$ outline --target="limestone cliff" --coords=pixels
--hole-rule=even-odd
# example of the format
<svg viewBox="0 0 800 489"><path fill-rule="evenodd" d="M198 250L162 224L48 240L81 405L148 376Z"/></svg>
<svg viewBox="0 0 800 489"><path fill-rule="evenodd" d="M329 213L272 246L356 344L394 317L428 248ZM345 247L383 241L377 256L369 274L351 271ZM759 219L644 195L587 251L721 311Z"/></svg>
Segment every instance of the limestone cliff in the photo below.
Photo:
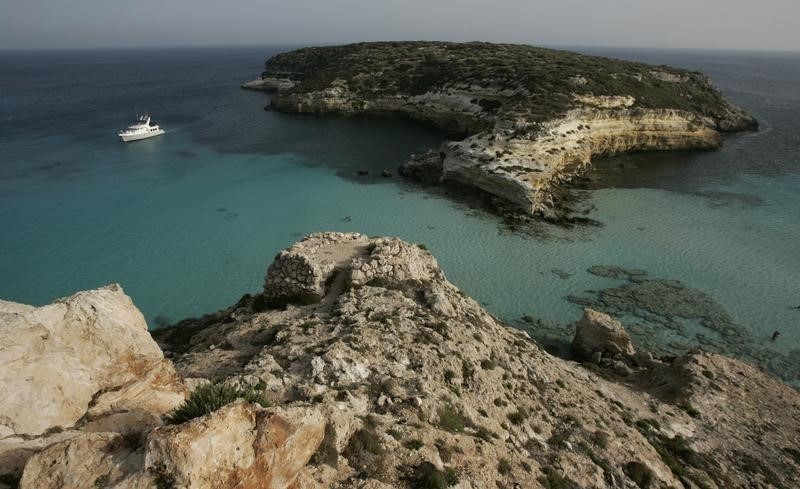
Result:
<svg viewBox="0 0 800 489"><path fill-rule="evenodd" d="M550 216L557 205L553 200L555 186L583 172L594 156L646 150L711 149L721 146L721 132L755 129L758 123L742 110L728 103L703 74L662 66L654 66L527 46L481 43L387 42L316 48L306 48L274 56L266 62L262 79L245 84L245 88L275 92L269 108L302 113L376 114L383 113L401 114L468 135L463 141L442 144L440 160L425 158L442 181L455 180L481 189L511 203L526 213Z"/></svg>
<svg viewBox="0 0 800 489"><path fill-rule="evenodd" d="M352 233L313 234L281 252L267 270L264 290L220 312L153 333L169 361L151 353L153 344L144 339L131 358L153 358L164 368L177 370L195 402L204 385L223 385L242 393L258 392L273 408L234 399L185 421L163 416L163 407L152 407L152 419L131 434L110 423L91 429L79 423L58 439L0 434L0 443L18 445L36 440L19 467L0 462L0 487L21 476L21 488L92 487L118 488L446 488L709 488L792 487L800 477L800 393L754 367L722 356L698 352L680 358L657 358L634 347L619 321L590 309L576 326L575 350L583 364L550 356L523 332L506 327L448 281L434 257L423 247L394 238L374 238ZM40 353L29 345L73 343L46 333L20 341L13 333L39 321L53 331L72 331L90 345L109 344L111 353L135 338L125 331L140 321L119 289L101 290L67 299L80 314L65 314L60 301L42 313L26 306L6 303L0 316L0 354L33 359ZM4 393L47 392L48 386L29 385L17 367L4 374ZM0 416L5 426L20 426L32 417L16 404L0 404ZM74 377L103 366L103 362L87 359L67 364ZM69 402L54 397L50 406L41 398L47 413ZM90 328L94 316L102 326Z"/></svg>

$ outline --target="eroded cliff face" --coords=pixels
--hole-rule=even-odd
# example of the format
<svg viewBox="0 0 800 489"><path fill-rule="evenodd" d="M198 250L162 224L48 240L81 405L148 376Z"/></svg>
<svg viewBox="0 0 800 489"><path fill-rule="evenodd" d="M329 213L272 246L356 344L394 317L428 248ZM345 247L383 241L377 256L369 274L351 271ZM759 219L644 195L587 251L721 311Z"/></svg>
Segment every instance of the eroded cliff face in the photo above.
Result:
<svg viewBox="0 0 800 489"><path fill-rule="evenodd" d="M0 457L0 488L18 480L21 488L102 487L119 489L176 487L187 488L512 488L722 488L791 487L800 477L800 393L754 367L722 356L698 352L678 358L658 358L636 349L622 324L604 313L588 310L576 326L574 350L579 363L552 357L522 332L506 327L448 281L436 260L424 247L393 238L374 238L354 233L314 233L280 253L266 273L264 291L244 298L231 308L154 333L167 359L145 338L130 358L153 361L180 374L170 393L194 390L189 399L211 382L220 382L240 392L258 392L272 407L234 399L185 421L163 416L164 405L139 403L140 424L111 417L103 425L84 425L23 437L7 432L31 420L32 413L0 403L0 454L13 445L27 451L15 465ZM0 313L0 352L38 359L40 343L56 346L81 342L108 345L109 352L131 349L142 318L117 287L79 294L41 310L7 302ZM4 373L4 393L40 393L43 415L71 404L67 399L45 398L50 389ZM72 375L103 373L103 363L86 357L79 364L63 363ZM129 406L138 389L112 388L120 407ZM25 331L38 320L52 332L19 342ZM150 375L144 369L125 385L134 387ZM59 354L69 359L73 349L61 349ZM74 313L63 314L67 302Z"/></svg>
<svg viewBox="0 0 800 489"><path fill-rule="evenodd" d="M443 178L471 185L503 198L529 213L548 214L553 208L552 194L555 187L585 172L594 157L615 155L636 151L660 151L680 149L716 149L722 145L721 134L714 128L714 121L687 112L665 109L595 108L573 109L563 117L542 124L530 131L487 131L469 137L462 141L443 145ZM524 121L519 121L515 127L524 127Z"/></svg>
<svg viewBox="0 0 800 489"><path fill-rule="evenodd" d="M522 46L438 43L366 43L328 48L308 48L279 55L267 61L263 78L244 86L274 92L269 108L298 113L398 114L468 135L463 141L442 144L441 181L453 180L479 188L513 204L525 213L552 216L554 209L553 193L559 185L584 172L594 157L637 151L655 151L681 149L717 149L722 143L721 132L757 129L757 122L747 113L726 101L703 74ZM419 160L408 163L419 167Z"/></svg>

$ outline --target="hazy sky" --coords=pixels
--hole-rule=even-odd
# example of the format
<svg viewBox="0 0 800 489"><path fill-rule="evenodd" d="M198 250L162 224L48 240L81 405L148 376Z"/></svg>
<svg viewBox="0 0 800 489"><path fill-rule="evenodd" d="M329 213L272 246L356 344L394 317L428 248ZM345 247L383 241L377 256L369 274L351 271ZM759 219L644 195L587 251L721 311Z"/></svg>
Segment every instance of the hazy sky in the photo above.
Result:
<svg viewBox="0 0 800 489"><path fill-rule="evenodd" d="M673 47L738 49L800 50L800 0L368 0L0 0L0 48L101 47L242 44L325 44L367 40L395 40L406 39L507 41L547 45Z"/></svg>

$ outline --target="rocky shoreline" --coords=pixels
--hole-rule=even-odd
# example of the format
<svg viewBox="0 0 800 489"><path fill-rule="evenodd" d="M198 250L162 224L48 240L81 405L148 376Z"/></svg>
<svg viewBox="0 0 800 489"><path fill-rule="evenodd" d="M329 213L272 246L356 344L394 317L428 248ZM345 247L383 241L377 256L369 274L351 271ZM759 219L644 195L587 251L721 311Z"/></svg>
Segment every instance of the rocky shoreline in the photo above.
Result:
<svg viewBox="0 0 800 489"><path fill-rule="evenodd" d="M243 88L274 92L268 109L300 113L375 114L399 114L466 135L462 141L445 141L439 150L412 159L400 168L403 175L430 184L457 182L486 192L504 201L503 214L537 215L557 223L574 217L559 196L564 184L585 173L593 157L640 151L720 148L723 133L757 129L755 118L726 101L704 74L662 66L654 66L526 46L480 43L390 42L300 49L267 59L262 79L243 84Z"/></svg>
<svg viewBox="0 0 800 489"><path fill-rule="evenodd" d="M433 256L423 247L393 238L373 238L353 233L312 234L278 254L266 272L264 289L223 311L148 334L144 319L118 285L80 293L39 308L0 301L0 440L0 488L212 488L565 487L671 488L792 487L800 477L800 392L756 368L722 355L697 351L678 357L658 357L636 348L622 324L606 314L589 308L575 326L572 361L550 356L525 333L505 326L449 282Z"/></svg>

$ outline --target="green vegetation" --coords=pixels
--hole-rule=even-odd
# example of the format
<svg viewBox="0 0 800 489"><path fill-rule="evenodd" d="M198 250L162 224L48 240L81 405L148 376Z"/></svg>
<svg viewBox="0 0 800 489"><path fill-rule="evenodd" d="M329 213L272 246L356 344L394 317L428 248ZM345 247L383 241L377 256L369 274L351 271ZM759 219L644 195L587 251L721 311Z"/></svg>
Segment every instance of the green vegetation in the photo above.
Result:
<svg viewBox="0 0 800 489"><path fill-rule="evenodd" d="M466 360L462 360L462 383L472 379L474 374L475 370L471 363Z"/></svg>
<svg viewBox="0 0 800 489"><path fill-rule="evenodd" d="M642 463L640 462L633 461L626 464L623 468L623 472L641 488L646 489L650 488L653 482L654 476L652 470Z"/></svg>
<svg viewBox="0 0 800 489"><path fill-rule="evenodd" d="M553 432L547 441L548 445L557 448L564 448L568 439L570 435L569 431L561 429L563 430L557 430Z"/></svg>
<svg viewBox="0 0 800 489"><path fill-rule="evenodd" d="M386 450L382 445L378 436L374 429L375 427L372 421L368 418L365 423L365 427L355 432L344 449L343 454L347 459L350 465L357 470L360 470L362 478L379 478L380 473L384 470L386 462L385 461Z"/></svg>
<svg viewBox="0 0 800 489"><path fill-rule="evenodd" d="M388 433L393 438L398 441L402 440L403 436L401 432L395 429L391 428L386 431L387 435Z"/></svg>
<svg viewBox="0 0 800 489"><path fill-rule="evenodd" d="M609 439L609 434L605 432L601 431L596 431L593 435L593 443L597 446L601 448L607 448Z"/></svg>
<svg viewBox="0 0 800 489"><path fill-rule="evenodd" d="M508 414L507 417L511 423L515 425L521 425L528 416L528 412L522 407L518 407L516 411Z"/></svg>
<svg viewBox="0 0 800 489"><path fill-rule="evenodd" d="M464 43L430 42L373 42L336 46L305 48L276 55L265 62L265 76L289 77L298 83L286 93L305 93L327 88L336 80L344 80L351 91L366 99L384 96L418 95L456 83L468 85L509 87L524 92L525 96L474 99L473 103L482 107L486 114L526 114L529 121L547 120L577 105L573 94L604 96L632 95L636 100L635 107L682 109L713 117L721 117L727 105L719 91L713 88L703 74L662 66L657 66L524 45L498 44L478 42ZM488 118L474 121L476 127L488 124Z"/></svg>
<svg viewBox="0 0 800 489"><path fill-rule="evenodd" d="M701 413L695 408L689 404L687 403L678 406L681 408L688 414L692 417L700 417Z"/></svg>
<svg viewBox="0 0 800 489"><path fill-rule="evenodd" d="M498 463L497 469L500 474L503 475L507 475L511 473L512 468L510 463L507 459L503 458L501 458Z"/></svg>
<svg viewBox="0 0 800 489"><path fill-rule="evenodd" d="M439 426L443 429L456 433L464 432L464 427L471 426L471 422L463 414L450 404L449 404L439 410Z"/></svg>
<svg viewBox="0 0 800 489"><path fill-rule="evenodd" d="M489 442L493 438L497 437L498 435L492 432L484 426L479 426L476 428L476 432L474 436L482 440Z"/></svg>
<svg viewBox="0 0 800 489"><path fill-rule="evenodd" d="M435 465L426 461L409 469L406 478L412 488L419 489L444 489L458 483L458 476L454 469L446 467L444 471L438 470Z"/></svg>
<svg viewBox="0 0 800 489"><path fill-rule="evenodd" d="M411 450L418 450L424 446L426 444L419 439L411 439L406 441L403 445L407 448Z"/></svg>
<svg viewBox="0 0 800 489"><path fill-rule="evenodd" d="M229 384L222 383L220 384L206 384L195 389L184 403L173 411L166 415L165 420L166 424L179 424L215 411L229 404L238 399L243 399L248 402L257 404L266 407L270 405L264 396L262 391L252 390L241 390Z"/></svg>
<svg viewBox="0 0 800 489"><path fill-rule="evenodd" d="M550 466L546 466L542 468L542 476L538 477L537 480L545 489L568 489L571 485L556 469Z"/></svg>

